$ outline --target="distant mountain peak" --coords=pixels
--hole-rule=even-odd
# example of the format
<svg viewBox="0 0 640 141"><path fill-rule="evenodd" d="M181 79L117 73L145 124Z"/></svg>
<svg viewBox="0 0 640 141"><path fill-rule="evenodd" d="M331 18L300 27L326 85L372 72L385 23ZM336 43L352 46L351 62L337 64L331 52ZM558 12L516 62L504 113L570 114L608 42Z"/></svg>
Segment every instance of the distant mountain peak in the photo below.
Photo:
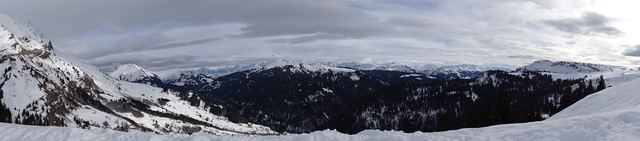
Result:
<svg viewBox="0 0 640 141"><path fill-rule="evenodd" d="M532 71L546 72L563 73L581 73L604 72L609 72L619 70L625 70L628 68L618 66L614 66L598 64L586 63L577 62L561 61L542 60L538 60L528 65L516 69L517 72Z"/></svg>
<svg viewBox="0 0 640 141"><path fill-rule="evenodd" d="M135 81L140 80L146 77L157 77L157 75L138 66L139 65L131 64L125 64L117 67L113 72L109 73L109 76L116 78L120 80L132 82Z"/></svg>

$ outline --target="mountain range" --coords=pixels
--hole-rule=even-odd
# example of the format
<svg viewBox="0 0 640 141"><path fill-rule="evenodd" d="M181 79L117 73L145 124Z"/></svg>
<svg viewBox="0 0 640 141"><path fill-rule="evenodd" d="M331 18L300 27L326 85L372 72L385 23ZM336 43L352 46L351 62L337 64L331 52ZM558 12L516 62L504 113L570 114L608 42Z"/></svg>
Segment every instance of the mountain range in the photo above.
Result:
<svg viewBox="0 0 640 141"><path fill-rule="evenodd" d="M391 64L396 67L376 66L369 64L348 63L350 67L336 63L296 64L283 64L257 67L224 75L208 73L218 71L202 67L194 70L174 71L174 75L145 75L133 82L149 84L173 90L190 92L202 98L205 102L216 102L233 108L253 122L267 126L279 132L302 133L326 129L335 129L347 133L355 133L367 129L402 130L407 132L422 131L439 131L470 127L479 127L500 124L543 120L590 94L596 92L598 77L584 77L585 73L592 75L604 74L615 83L618 77L609 74L630 71L621 67L585 63L569 62L538 61L510 72L503 69L492 70L470 65L432 67L433 70L423 70ZM134 74L143 74L147 71L129 63L120 67L115 72L128 72L120 70L139 70ZM127 73L111 73L112 77L130 80ZM573 71L558 72L553 71L563 67ZM561 80L557 80L559 75L563 75ZM397 70L389 68L402 68Z"/></svg>

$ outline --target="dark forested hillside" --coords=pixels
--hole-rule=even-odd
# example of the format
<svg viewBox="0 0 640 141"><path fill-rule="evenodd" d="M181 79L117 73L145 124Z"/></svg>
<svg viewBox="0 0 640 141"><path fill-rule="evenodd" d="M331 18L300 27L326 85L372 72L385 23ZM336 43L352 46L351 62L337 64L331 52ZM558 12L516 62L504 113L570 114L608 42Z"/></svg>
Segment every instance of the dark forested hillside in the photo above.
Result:
<svg viewBox="0 0 640 141"><path fill-rule="evenodd" d="M275 67L275 68L257 71L248 71L240 72L218 78L219 87L215 89L203 89L206 91L198 91L205 99L212 100L218 100L238 110L243 114L257 123L272 127L274 130L284 132L310 132L315 130L317 125L324 124L339 111L349 105L352 101L365 95L376 91L387 86L384 82L361 71L349 72L335 72L330 70L322 71L311 71L293 66Z"/></svg>
<svg viewBox="0 0 640 141"><path fill-rule="evenodd" d="M238 72L219 77L213 77L189 71L183 72L176 79L160 81L154 78L146 78L135 82L149 84L176 91L191 92L195 94L198 99L192 101L197 102L201 99L206 103L213 103L227 105L224 109L231 111L236 110L253 122L268 126L277 131L298 133L315 131L318 125L324 124L337 114L341 110L347 108L355 100L384 88L392 84L404 82L428 82L433 80L425 75L414 74L406 72L373 70L367 71L336 71L329 69L311 71L303 66L286 65L267 69L256 69ZM240 117L235 115L224 115L228 117ZM218 113L214 114L225 114L226 112Z"/></svg>
<svg viewBox="0 0 640 141"><path fill-rule="evenodd" d="M421 131L439 131L470 127L477 127L508 123L536 121L541 120L559 111L594 91L593 87L585 87L585 80L553 80L551 76L533 72L527 72L513 75L503 71L491 71L484 74L484 76L476 80L464 80L442 81L426 83L402 83L394 85L358 100L322 128L336 129L341 132L350 133L356 133L365 129L400 130L408 132Z"/></svg>
<svg viewBox="0 0 640 141"><path fill-rule="evenodd" d="M510 73L503 71L469 72L462 75L471 76L477 79L450 79L454 77L439 78L423 74L405 72L373 70L367 71L335 71L330 69L310 70L302 66L287 65L278 67L255 69L233 73L225 76L215 77L188 71L171 80L144 79L140 82L158 86L176 91L189 92L195 94L192 104L197 104L201 100L210 105L226 105L210 110L215 114L231 117L234 122L254 122L271 127L274 131L295 133L310 132L328 128L347 133L356 133L365 129L400 130L409 132L418 131L439 131L470 127L477 127L507 123L536 121L544 119L556 113L587 95L596 91L595 82L581 80L564 80L554 79L550 76L534 72L522 72Z"/></svg>

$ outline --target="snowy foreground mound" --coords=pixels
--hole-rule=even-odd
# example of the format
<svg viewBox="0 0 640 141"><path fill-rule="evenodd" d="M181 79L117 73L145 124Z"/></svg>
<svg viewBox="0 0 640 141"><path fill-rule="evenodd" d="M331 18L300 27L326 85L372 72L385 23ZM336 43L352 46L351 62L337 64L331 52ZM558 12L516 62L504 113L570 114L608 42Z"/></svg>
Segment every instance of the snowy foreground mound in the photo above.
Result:
<svg viewBox="0 0 640 141"><path fill-rule="evenodd" d="M335 131L321 131L308 134L295 134L279 136L217 136L200 132L191 135L179 134L161 135L136 131L124 132L102 129L96 129L86 130L74 128L29 126L0 123L0 140L293 140L379 140L383 141L396 140L519 140L578 140L582 141L589 140L640 140L640 91L635 90L640 83L640 79L636 79L627 83L612 87L587 97L547 120L539 122L500 125L482 128L474 128L432 133L404 133L396 131L364 131L355 135L342 134Z"/></svg>

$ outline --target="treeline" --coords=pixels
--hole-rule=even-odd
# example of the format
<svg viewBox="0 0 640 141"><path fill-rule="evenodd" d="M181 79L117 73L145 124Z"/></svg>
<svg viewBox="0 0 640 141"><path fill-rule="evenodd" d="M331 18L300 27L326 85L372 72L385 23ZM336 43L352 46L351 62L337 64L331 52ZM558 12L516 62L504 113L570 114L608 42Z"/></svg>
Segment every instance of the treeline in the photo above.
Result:
<svg viewBox="0 0 640 141"><path fill-rule="evenodd" d="M341 132L348 133L356 133L366 129L395 130L401 130L407 132L423 131L427 132L448 130L472 127L480 127L499 124L537 121L542 120L556 113L586 96L604 88L604 78L599 83L595 89L592 83L583 79L555 80L549 75L532 72L526 72L518 74L512 74L502 71L490 71L477 80L459 80L422 83L403 83L391 86L381 91L356 101L353 105L327 124L323 125L321 129L336 129Z"/></svg>

